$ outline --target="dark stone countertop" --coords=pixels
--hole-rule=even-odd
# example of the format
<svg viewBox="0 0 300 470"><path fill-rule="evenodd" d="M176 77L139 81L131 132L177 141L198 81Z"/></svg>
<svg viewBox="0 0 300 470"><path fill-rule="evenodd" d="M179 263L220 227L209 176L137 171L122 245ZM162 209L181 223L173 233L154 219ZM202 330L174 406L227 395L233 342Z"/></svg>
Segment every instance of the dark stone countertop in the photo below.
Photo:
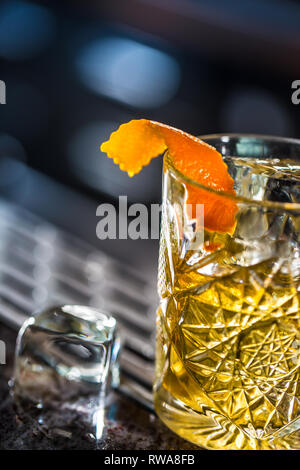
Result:
<svg viewBox="0 0 300 470"><path fill-rule="evenodd" d="M194 450L199 448L178 437L164 426L158 418L128 399L118 395L114 396L112 403L108 408L106 413L104 437L98 441L82 437L83 433L69 434L53 433L39 425L37 421L30 418L21 420L15 413L12 399L9 393L8 382L12 374L13 362L16 334L8 328L0 323L0 340L4 341L6 346L6 365L0 365L0 450L29 450L33 449L40 450L78 449L127 450Z"/></svg>

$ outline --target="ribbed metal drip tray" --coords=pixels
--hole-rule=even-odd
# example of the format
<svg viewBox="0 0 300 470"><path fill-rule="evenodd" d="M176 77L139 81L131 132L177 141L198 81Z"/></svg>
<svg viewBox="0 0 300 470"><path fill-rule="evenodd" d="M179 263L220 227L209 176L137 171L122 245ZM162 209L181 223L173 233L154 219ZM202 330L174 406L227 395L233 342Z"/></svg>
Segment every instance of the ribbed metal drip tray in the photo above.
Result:
<svg viewBox="0 0 300 470"><path fill-rule="evenodd" d="M116 317L119 322L124 342L124 346L121 357L122 382L119 390L152 410L152 388L154 365L155 311L156 296L154 287L144 280L140 273L117 261L103 252L92 247L26 211L5 201L0 201L0 319L17 330L27 317L36 311L61 304L82 304L102 308Z"/></svg>

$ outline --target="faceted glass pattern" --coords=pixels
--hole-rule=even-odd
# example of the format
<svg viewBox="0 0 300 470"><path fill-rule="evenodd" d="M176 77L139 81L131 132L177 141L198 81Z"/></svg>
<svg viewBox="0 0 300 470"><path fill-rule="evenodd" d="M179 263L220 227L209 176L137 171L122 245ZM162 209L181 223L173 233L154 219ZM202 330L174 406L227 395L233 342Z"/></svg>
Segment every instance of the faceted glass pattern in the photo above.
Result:
<svg viewBox="0 0 300 470"><path fill-rule="evenodd" d="M190 250L191 233L196 227L194 221L187 221L184 209L185 184L165 160L163 209L159 267L159 283L160 305L158 312L156 376L155 387L155 408L162 420L177 433L201 446L214 449L300 449L300 322L299 299L300 259L299 243L300 213L300 165L289 159L259 160L255 158L262 149L263 144L256 146L248 140L246 145L234 148L236 156L243 149L242 158L226 158L229 169L235 180L235 186L239 199L236 227L233 236L205 231L196 249ZM254 202L244 201L245 196ZM245 157L250 153L251 159Z"/></svg>

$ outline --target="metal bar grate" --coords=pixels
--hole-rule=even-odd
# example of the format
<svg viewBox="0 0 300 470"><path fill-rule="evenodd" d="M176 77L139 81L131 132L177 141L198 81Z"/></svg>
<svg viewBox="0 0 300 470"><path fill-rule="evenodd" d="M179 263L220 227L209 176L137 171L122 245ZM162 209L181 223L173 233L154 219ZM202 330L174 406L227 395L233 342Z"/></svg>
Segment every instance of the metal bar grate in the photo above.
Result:
<svg viewBox="0 0 300 470"><path fill-rule="evenodd" d="M36 311L60 304L75 303L88 305L106 310L117 318L124 340L124 347L120 358L122 377L120 391L148 408L152 410L152 387L154 367L154 352L155 318L153 301L156 297L155 290L139 273L109 256L105 253L90 246L19 207L4 201L0 201L0 319L15 329L19 329L25 319Z"/></svg>

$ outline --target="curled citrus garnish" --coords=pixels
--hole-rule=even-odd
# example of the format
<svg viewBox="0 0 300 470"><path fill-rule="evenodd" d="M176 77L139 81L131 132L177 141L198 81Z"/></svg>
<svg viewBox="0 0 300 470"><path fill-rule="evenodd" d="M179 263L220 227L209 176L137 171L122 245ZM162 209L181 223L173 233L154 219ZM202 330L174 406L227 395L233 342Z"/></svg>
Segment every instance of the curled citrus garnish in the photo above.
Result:
<svg viewBox="0 0 300 470"><path fill-rule="evenodd" d="M161 154L167 149L174 165L179 171L191 179L217 191L235 194L233 186L234 182L230 175L221 155L214 147L187 133L163 124L145 119L131 121L120 126L118 130L112 133L109 140L101 145L101 150L125 171L131 176L137 173L155 157ZM192 205L194 218L196 204L204 204L204 225L207 230L231 233L235 224L236 203L231 199L187 183L186 186L188 194L186 203Z"/></svg>

